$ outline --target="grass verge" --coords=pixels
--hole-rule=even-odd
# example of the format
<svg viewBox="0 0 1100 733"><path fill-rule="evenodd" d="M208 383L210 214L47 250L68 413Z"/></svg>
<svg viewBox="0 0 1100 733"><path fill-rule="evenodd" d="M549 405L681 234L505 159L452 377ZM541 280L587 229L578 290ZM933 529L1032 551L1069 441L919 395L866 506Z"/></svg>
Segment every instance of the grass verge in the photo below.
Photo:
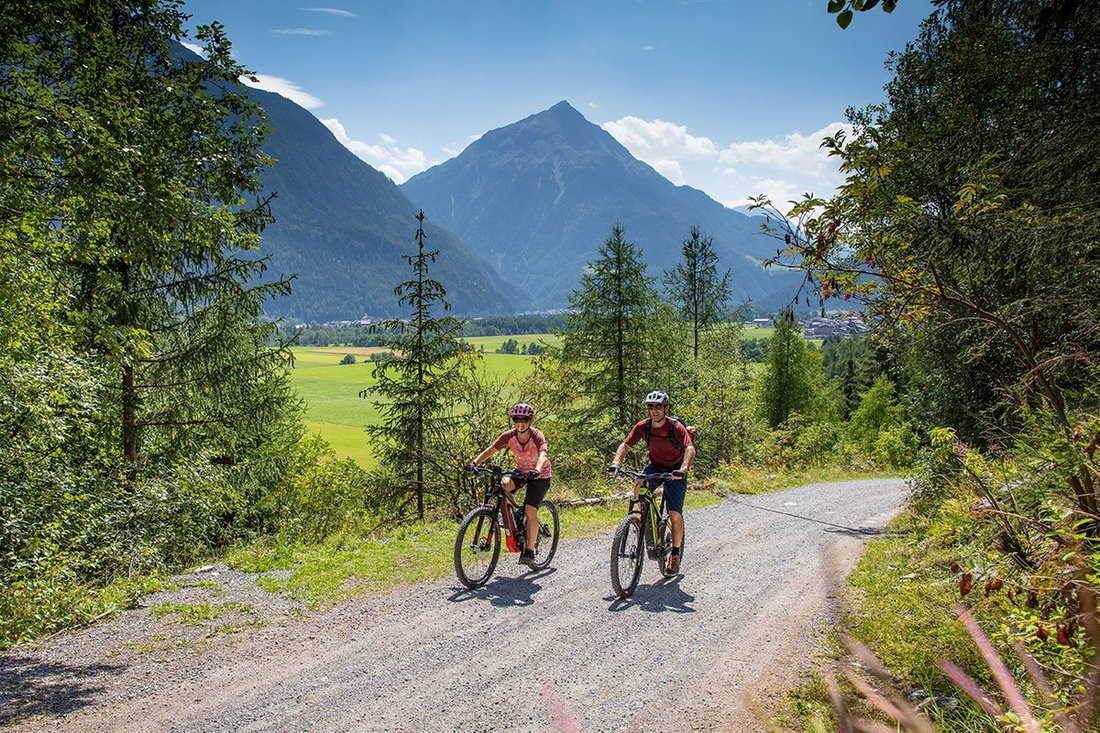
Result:
<svg viewBox="0 0 1100 733"><path fill-rule="evenodd" d="M226 560L240 570L265 574L258 582L267 590L284 593L312 608L328 605L350 597L399 585L439 579L453 574L453 547L457 522L434 520L367 535L350 532L337 534L322 544L310 545L273 541L256 544L233 552ZM691 510L719 503L722 499L716 489L742 493L756 493L815 482L879 476L874 474L820 470L776 477L762 475L743 482L725 481L688 491L685 508ZM613 500L603 504L560 508L562 538L577 538L609 533L622 518L626 509L626 502Z"/></svg>
<svg viewBox="0 0 1100 733"><path fill-rule="evenodd" d="M919 690L951 702L950 706L930 706L926 709L939 731L989 731L998 730L936 666L939 659L949 659L966 670L983 670L981 658L953 610L960 597L958 578L949 568L952 559L917 519L907 512L894 519L884 535L869 542L854 572L848 577L848 591L839 626L817 666L790 695L779 715L781 722L795 730L838 730L820 669L859 669L859 665L844 655L841 634L852 638L869 647L895 677L894 688L904 696ZM886 721L841 680L840 689L846 705L854 714L879 719L893 727L895 721ZM980 684L989 680L978 678Z"/></svg>

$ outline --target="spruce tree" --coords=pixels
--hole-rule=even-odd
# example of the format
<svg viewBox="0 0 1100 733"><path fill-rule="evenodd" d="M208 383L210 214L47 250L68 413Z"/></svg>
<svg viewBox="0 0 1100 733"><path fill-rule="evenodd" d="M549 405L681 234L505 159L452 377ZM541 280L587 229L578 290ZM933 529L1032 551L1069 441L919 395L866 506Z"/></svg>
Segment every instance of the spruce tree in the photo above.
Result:
<svg viewBox="0 0 1100 733"><path fill-rule="evenodd" d="M678 315L691 325L693 344L693 357L698 358L701 333L729 318L728 302L730 297L730 273L728 268L720 278L718 272L718 255L713 248L713 236L702 236L699 226L692 226L688 238L682 242L680 263L672 269L665 272L662 280L669 300L676 306Z"/></svg>
<svg viewBox="0 0 1100 733"><path fill-rule="evenodd" d="M458 338L464 323L454 317L437 315L437 309L451 310L443 284L429 277L429 265L435 261L439 251L425 251L424 212L417 213L416 255L402 255L412 268L413 278L399 284L394 291L400 305L412 309L408 319L389 319L374 325L381 334L380 345L394 352L394 356L377 362L375 369L376 384L360 393L363 397L373 396L382 417L381 424L367 427L368 434L382 447L382 463L397 479L394 510L401 515L409 498L415 497L417 517L425 517L425 497L435 486L444 489L450 470L440 459L445 453L431 449L431 442L445 439L455 422L448 410L448 395L457 380L462 348Z"/></svg>
<svg viewBox="0 0 1100 733"><path fill-rule="evenodd" d="M169 567L230 538L279 475L258 470L275 464L301 428L285 368L288 352L268 342L275 326L262 320L262 303L289 288L281 278L260 280L267 263L254 252L270 212L260 193L259 172L271 162L260 150L266 131L262 113L238 83L245 70L235 62L220 26L200 27L188 37L182 4L171 0L30 0L5 4L0 29L0 318L0 427L5 456L0 462L0 586L16 568L22 583L104 582L117 573ZM205 46L204 58L190 57L179 44L190 37Z"/></svg>
<svg viewBox="0 0 1100 733"><path fill-rule="evenodd" d="M813 376L809 368L811 361L793 310L788 308L781 311L775 321L775 329L769 341L768 358L762 378L760 407L761 413L771 427L777 427L788 419L794 412L809 413L813 408L817 396Z"/></svg>
<svg viewBox="0 0 1100 733"><path fill-rule="evenodd" d="M123 456L132 480L141 466L165 465L201 452L236 463L293 421L296 401L291 397L285 372L289 353L268 345L275 327L261 319L264 300L290 290L286 280L261 281L267 261L247 252L258 248L260 231L271 219L267 201L261 198L260 171L271 162L259 149L267 131L261 108L249 100L237 79L246 72L230 57L230 45L219 25L198 28L196 38L206 47L206 58L185 60L180 56L186 16L178 3L117 0L102 3L29 1L11 9L0 32L2 123L14 133L3 142L14 187L4 192L0 261L11 263L18 279L32 283L42 304L26 311L37 330L21 340L32 349L69 349L94 363L111 382L100 417L99 434ZM51 325L36 317L49 312Z"/></svg>
<svg viewBox="0 0 1100 733"><path fill-rule="evenodd" d="M619 426L629 425L646 392L654 387L655 374L662 371L663 362L675 359L676 350L667 325L660 317L659 299L638 248L626 239L623 226L617 222L598 252L598 258L589 264L582 276L580 287L569 295L570 310L567 314L562 346L564 359L583 367L582 390L585 399L587 416L595 420L610 418Z"/></svg>

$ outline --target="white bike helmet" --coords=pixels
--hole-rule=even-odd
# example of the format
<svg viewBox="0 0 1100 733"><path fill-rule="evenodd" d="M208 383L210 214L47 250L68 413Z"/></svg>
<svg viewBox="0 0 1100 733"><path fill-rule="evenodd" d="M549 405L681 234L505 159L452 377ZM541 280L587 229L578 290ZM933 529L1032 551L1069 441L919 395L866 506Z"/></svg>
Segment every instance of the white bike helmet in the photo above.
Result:
<svg viewBox="0 0 1100 733"><path fill-rule="evenodd" d="M646 395L645 402L648 405L670 405L670 400L667 394L661 391L652 391Z"/></svg>

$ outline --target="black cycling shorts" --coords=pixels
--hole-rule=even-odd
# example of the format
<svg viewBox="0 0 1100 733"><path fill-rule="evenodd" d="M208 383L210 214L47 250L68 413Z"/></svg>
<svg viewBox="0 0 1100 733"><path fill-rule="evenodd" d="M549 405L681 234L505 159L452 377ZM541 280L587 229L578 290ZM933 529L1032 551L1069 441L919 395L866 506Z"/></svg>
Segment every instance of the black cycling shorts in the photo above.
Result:
<svg viewBox="0 0 1100 733"><path fill-rule="evenodd" d="M530 480L527 482L524 502L525 506L532 506L537 508L545 498L550 487L551 478L547 477Z"/></svg>

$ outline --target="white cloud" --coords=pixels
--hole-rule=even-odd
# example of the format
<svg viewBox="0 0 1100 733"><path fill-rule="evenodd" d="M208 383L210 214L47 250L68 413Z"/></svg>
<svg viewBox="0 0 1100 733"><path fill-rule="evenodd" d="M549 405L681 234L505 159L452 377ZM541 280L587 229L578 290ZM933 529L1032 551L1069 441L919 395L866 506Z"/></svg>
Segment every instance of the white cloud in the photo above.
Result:
<svg viewBox="0 0 1100 733"><path fill-rule="evenodd" d="M309 7L302 9L308 11L322 13L344 17L351 18L359 17L354 12L342 9L323 7Z"/></svg>
<svg viewBox="0 0 1100 733"><path fill-rule="evenodd" d="M676 185L683 185L685 181L684 173L679 162L674 160L656 160L647 162L664 177Z"/></svg>
<svg viewBox="0 0 1100 733"><path fill-rule="evenodd" d="M708 138L691 136L685 126L659 120L647 121L631 115L618 120L605 123L601 126L619 141L636 157L656 167L656 162L672 160L695 160L713 158L718 154L717 146Z"/></svg>
<svg viewBox="0 0 1100 733"><path fill-rule="evenodd" d="M730 207L745 205L749 197L763 193L784 209L787 201L800 199L806 191L825 196L831 195L842 181L836 159L830 158L820 145L823 138L848 127L842 123L832 123L810 134L794 132L777 139L737 141L720 148L711 138L692 135L686 126L658 119L651 122L631 115L601 125L637 158L649 164L670 181L678 185L689 185L704 190L713 198Z"/></svg>
<svg viewBox="0 0 1100 733"><path fill-rule="evenodd" d="M305 36L316 37L329 36L333 35L332 31L323 29L318 29L297 27L298 28L272 29L271 33L283 36Z"/></svg>
<svg viewBox="0 0 1100 733"><path fill-rule="evenodd" d="M255 81L243 75L240 79L246 85L256 88L277 93L287 98L306 109L316 109L322 107L325 103L317 97L304 91L297 83L280 77L262 74L253 74Z"/></svg>
<svg viewBox="0 0 1100 733"><path fill-rule="evenodd" d="M726 166L720 173L743 194L726 205L741 205L747 202L747 196L764 193L783 210L788 201L801 199L804 193L808 192L823 196L831 195L843 180L838 170L838 161L821 148L821 141L841 129L850 130L850 125L835 122L807 135L795 131L778 140L762 140L735 142L721 150L717 159Z"/></svg>
<svg viewBox="0 0 1100 733"><path fill-rule="evenodd" d="M829 160L825 152L821 150L821 140L834 134L841 129L850 130L850 126L843 123L836 122L807 135L796 132L791 133L781 140L771 140L736 142L723 149L719 156L721 162L729 164L746 164L767 165L781 170L820 173L835 167L834 162Z"/></svg>
<svg viewBox="0 0 1100 733"><path fill-rule="evenodd" d="M343 125L336 117L320 120L334 135L340 143L346 147L358 157L385 174L398 184L405 182L410 177L432 166L424 152L412 147L401 149L394 138L383 133L378 134L383 145L374 145L361 141L351 139Z"/></svg>

